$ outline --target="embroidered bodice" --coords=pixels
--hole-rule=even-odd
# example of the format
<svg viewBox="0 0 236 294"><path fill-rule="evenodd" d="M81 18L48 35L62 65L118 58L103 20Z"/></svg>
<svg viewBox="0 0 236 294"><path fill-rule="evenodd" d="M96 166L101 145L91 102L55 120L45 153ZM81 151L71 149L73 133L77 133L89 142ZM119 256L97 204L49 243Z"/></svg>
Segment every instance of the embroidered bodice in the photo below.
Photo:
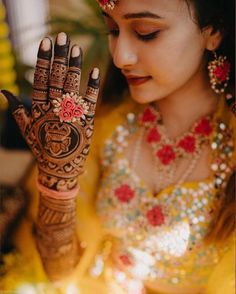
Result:
<svg viewBox="0 0 236 294"><path fill-rule="evenodd" d="M220 202L220 193L232 171L231 160L233 153L233 143L228 126L223 121L215 120L213 124L214 128L211 136L210 145L212 157L210 162L212 173L210 177L202 181L190 182L179 185L173 185L164 189L154 196L145 183L135 172L125 154L125 150L128 144L128 140L137 130L137 115L129 113L124 124L118 126L112 136L106 143L102 157L103 173L97 201L97 210L102 222L108 238L112 238L115 244L115 249L112 253L114 266L121 269L129 276L135 279L160 281L165 284L187 286L204 286L212 269L218 262L226 247L218 247L214 244L206 245L204 239Z"/></svg>

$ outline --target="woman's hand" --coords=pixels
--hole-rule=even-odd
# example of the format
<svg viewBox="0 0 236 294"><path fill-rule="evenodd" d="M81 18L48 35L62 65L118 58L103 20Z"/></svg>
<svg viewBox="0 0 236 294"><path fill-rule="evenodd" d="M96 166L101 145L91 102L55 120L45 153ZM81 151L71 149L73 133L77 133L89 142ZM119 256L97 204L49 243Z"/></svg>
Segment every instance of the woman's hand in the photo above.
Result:
<svg viewBox="0 0 236 294"><path fill-rule="evenodd" d="M2 93L8 98L13 114L22 133L38 162L39 172L39 182L48 188L60 191L67 191L72 189L77 183L77 178L83 171L85 160L88 154L92 135L95 110L99 89L99 72L97 68L93 69L89 79L87 88L84 97L80 96L80 84L82 57L82 50L76 45L72 47L68 63L69 39L65 33L60 33L57 37L54 49L54 56L52 61L52 43L49 38L45 38L40 44L34 79L31 116L26 110L19 100L10 93L3 90Z"/></svg>

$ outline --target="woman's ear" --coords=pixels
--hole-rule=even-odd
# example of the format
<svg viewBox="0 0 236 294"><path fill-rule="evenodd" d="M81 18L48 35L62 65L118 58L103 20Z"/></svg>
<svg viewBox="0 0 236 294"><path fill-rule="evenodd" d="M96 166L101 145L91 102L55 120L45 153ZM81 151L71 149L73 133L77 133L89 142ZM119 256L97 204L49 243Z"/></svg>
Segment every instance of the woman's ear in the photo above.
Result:
<svg viewBox="0 0 236 294"><path fill-rule="evenodd" d="M218 30L214 30L212 26L208 26L210 27L205 28L203 33L206 41L206 49L210 51L211 51L218 50L216 49L220 46L222 39L222 33Z"/></svg>

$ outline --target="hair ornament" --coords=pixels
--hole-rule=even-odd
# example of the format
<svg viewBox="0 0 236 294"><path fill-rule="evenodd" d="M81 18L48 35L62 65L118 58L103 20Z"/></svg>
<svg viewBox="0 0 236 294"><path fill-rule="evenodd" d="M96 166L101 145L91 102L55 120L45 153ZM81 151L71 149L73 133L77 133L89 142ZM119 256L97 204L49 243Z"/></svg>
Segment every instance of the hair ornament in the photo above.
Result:
<svg viewBox="0 0 236 294"><path fill-rule="evenodd" d="M118 0L97 0L100 6L104 9L114 9L115 5Z"/></svg>

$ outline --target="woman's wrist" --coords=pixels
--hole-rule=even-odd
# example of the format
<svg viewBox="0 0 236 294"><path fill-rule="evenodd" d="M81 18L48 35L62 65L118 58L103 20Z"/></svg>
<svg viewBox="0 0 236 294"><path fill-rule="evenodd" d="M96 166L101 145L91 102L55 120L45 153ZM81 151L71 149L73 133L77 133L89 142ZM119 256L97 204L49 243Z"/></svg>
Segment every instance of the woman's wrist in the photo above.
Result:
<svg viewBox="0 0 236 294"><path fill-rule="evenodd" d="M52 176L41 171L39 167L38 181L39 184L43 186L48 189L53 190L56 192L68 192L75 189L78 185L78 178L76 177L67 178Z"/></svg>
<svg viewBox="0 0 236 294"><path fill-rule="evenodd" d="M47 187L43 185L37 180L36 184L39 191L41 193L46 196L50 198L59 199L69 199L73 198L77 196L79 190L79 186L78 185L73 188L73 189L65 191L59 191L48 188Z"/></svg>

